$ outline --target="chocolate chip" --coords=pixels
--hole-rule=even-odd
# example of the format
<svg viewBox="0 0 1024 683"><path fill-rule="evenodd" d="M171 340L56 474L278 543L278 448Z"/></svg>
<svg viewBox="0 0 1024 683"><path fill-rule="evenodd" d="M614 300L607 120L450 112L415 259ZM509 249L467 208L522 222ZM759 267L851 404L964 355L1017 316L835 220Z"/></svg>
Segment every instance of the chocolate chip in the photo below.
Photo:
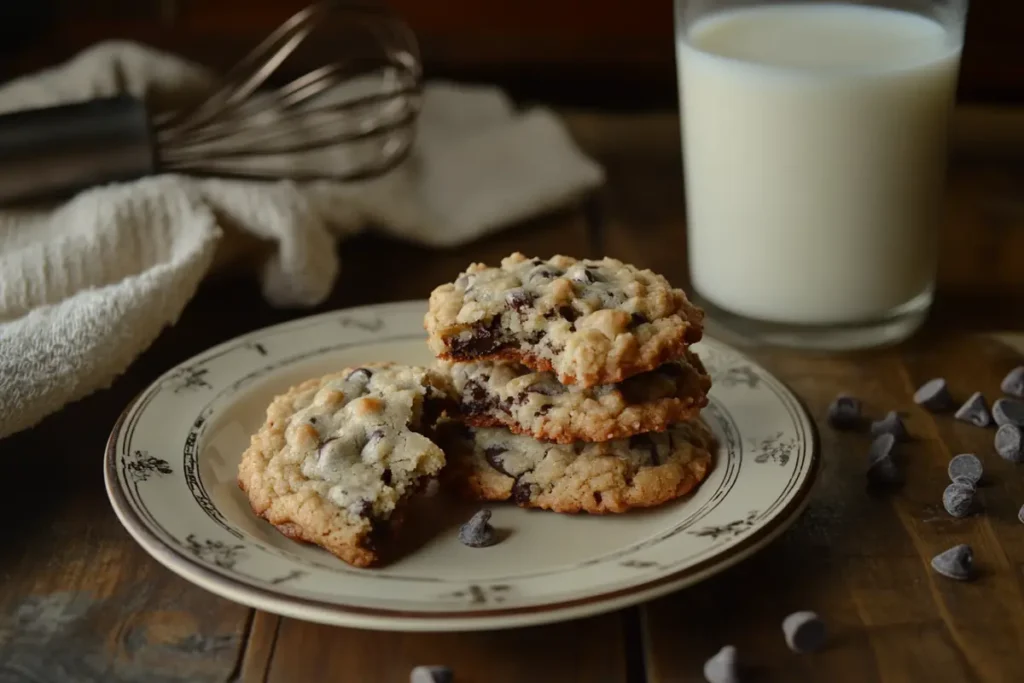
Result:
<svg viewBox="0 0 1024 683"><path fill-rule="evenodd" d="M997 425L1001 425L1011 424L1024 429L1024 402L1013 399L1000 398L993 403L992 410L992 416Z"/></svg>
<svg viewBox="0 0 1024 683"><path fill-rule="evenodd" d="M964 581L973 577L973 552L971 547L965 543L953 547L933 557L930 564L934 571L948 578Z"/></svg>
<svg viewBox="0 0 1024 683"><path fill-rule="evenodd" d="M364 384L369 381L372 376L372 371L363 367L355 369L346 376L346 381L358 381Z"/></svg>
<svg viewBox="0 0 1024 683"><path fill-rule="evenodd" d="M1015 425L1008 424L1000 426L996 432L994 439L994 446L997 453L1004 459L1014 463L1019 463L1024 462L1024 442L1022 442L1022 432L1021 428Z"/></svg>
<svg viewBox="0 0 1024 683"><path fill-rule="evenodd" d="M910 437L901 416L895 411L889 411L883 419L875 421L871 423L870 432L872 436L879 436L883 434L890 434L894 436L896 440L901 442L905 441Z"/></svg>
<svg viewBox="0 0 1024 683"><path fill-rule="evenodd" d="M952 483L957 485L962 486L969 488L973 490L976 488L976 482L971 479L967 477L961 476L956 477L952 478Z"/></svg>
<svg viewBox="0 0 1024 683"><path fill-rule="evenodd" d="M895 460L893 451L895 443L895 437L891 434L882 434L874 439L869 449L869 461L867 476L872 483L884 485L891 485L903 483L903 473Z"/></svg>
<svg viewBox="0 0 1024 683"><path fill-rule="evenodd" d="M630 437L629 442L629 448L632 450L646 450L649 454L651 465L656 466L660 464L657 445L653 439L647 434L638 434Z"/></svg>
<svg viewBox="0 0 1024 683"><path fill-rule="evenodd" d="M511 473L504 469L501 455L508 451L507 449L500 446L490 446L484 449L485 458L490 466L501 473L511 477L514 476Z"/></svg>
<svg viewBox="0 0 1024 683"><path fill-rule="evenodd" d="M593 498L596 505L600 505L602 502L602 496L601 492L597 491L596 491L594 492L593 493Z"/></svg>
<svg viewBox="0 0 1024 683"><path fill-rule="evenodd" d="M648 318L642 314L638 313L631 313L630 318L630 329L633 329L649 322Z"/></svg>
<svg viewBox="0 0 1024 683"><path fill-rule="evenodd" d="M532 270L528 277L530 279L553 279L563 274L564 271L550 266L542 266Z"/></svg>
<svg viewBox="0 0 1024 683"><path fill-rule="evenodd" d="M824 646L826 639L826 626L816 613L809 611L800 611L789 615L782 621L782 628L787 645L793 651L799 653L807 653L819 650Z"/></svg>
<svg viewBox="0 0 1024 683"><path fill-rule="evenodd" d="M981 392L975 392L968 399L954 414L955 418L969 423L979 427L987 427L991 422L992 418L985 399Z"/></svg>
<svg viewBox="0 0 1024 683"><path fill-rule="evenodd" d="M382 474L381 478L383 485L390 486L392 482L392 473L389 468L385 468Z"/></svg>
<svg viewBox="0 0 1024 683"><path fill-rule="evenodd" d="M534 300L532 295L521 288L517 288L508 291L505 296L506 304L511 308L518 311L529 306Z"/></svg>
<svg viewBox="0 0 1024 683"><path fill-rule="evenodd" d="M362 500L359 505L357 509L356 514L362 517L368 517L372 515L373 511L373 506L371 501L367 500Z"/></svg>
<svg viewBox="0 0 1024 683"><path fill-rule="evenodd" d="M517 478L513 486L511 492L511 497L513 502L520 505L524 505L529 503L532 497L532 485L524 481L521 478Z"/></svg>
<svg viewBox="0 0 1024 683"><path fill-rule="evenodd" d="M452 354L459 358L470 358L490 354L501 348L506 342L504 335L500 316L496 316L486 323L479 323L472 327L472 332L468 337L460 336L449 339L447 343Z"/></svg>
<svg viewBox="0 0 1024 683"><path fill-rule="evenodd" d="M941 412L951 409L954 405L945 380L941 378L935 378L927 382L915 391L914 398L914 402L933 412Z"/></svg>
<svg viewBox="0 0 1024 683"><path fill-rule="evenodd" d="M553 406L553 404L546 404L537 409L534 413L534 416L537 417L542 416L547 414Z"/></svg>
<svg viewBox="0 0 1024 683"><path fill-rule="evenodd" d="M1018 366L1011 370L1002 380L1000 386L1001 390L1006 394L1020 398L1024 398L1024 366Z"/></svg>
<svg viewBox="0 0 1024 683"><path fill-rule="evenodd" d="M470 547L479 548L494 545L497 541L493 527L488 523L492 515L490 510L485 509L474 514L472 518L460 527L458 537L461 543Z"/></svg>
<svg viewBox="0 0 1024 683"><path fill-rule="evenodd" d="M703 669L704 677L708 683L740 683L740 675L737 651L735 646L727 645L705 662Z"/></svg>
<svg viewBox="0 0 1024 683"><path fill-rule="evenodd" d="M417 666L411 671L410 678L410 683L453 683L454 679L453 672L449 667L441 666Z"/></svg>
<svg viewBox="0 0 1024 683"><path fill-rule="evenodd" d="M584 267L575 271L571 277L573 281L583 284L591 284L597 282L597 277L592 271L590 267Z"/></svg>
<svg viewBox="0 0 1024 683"><path fill-rule="evenodd" d="M542 376L524 390L529 393L535 393L547 396L556 396L566 392L566 388L549 376Z"/></svg>
<svg viewBox="0 0 1024 683"><path fill-rule="evenodd" d="M851 430L858 429L863 422L862 413L862 405L860 400L851 396L842 394L835 397L827 409L827 422L836 430Z"/></svg>
<svg viewBox="0 0 1024 683"><path fill-rule="evenodd" d="M980 460L974 454L960 454L951 459L948 465L947 471L951 480L958 478L964 478L970 480L975 485L980 481L983 475L983 466Z"/></svg>
<svg viewBox="0 0 1024 683"><path fill-rule="evenodd" d="M564 305L558 308L558 314L564 319L571 323L578 319L579 314L572 306Z"/></svg>
<svg viewBox="0 0 1024 683"><path fill-rule="evenodd" d="M959 518L967 516L971 511L974 505L974 489L957 483L953 483L946 487L942 497L943 506L948 513L953 516Z"/></svg>

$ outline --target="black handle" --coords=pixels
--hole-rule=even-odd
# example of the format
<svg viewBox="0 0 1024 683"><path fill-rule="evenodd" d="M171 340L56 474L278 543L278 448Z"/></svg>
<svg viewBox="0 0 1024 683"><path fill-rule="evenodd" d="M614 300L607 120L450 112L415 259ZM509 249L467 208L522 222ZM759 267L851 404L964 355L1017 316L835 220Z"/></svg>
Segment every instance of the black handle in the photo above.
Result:
<svg viewBox="0 0 1024 683"><path fill-rule="evenodd" d="M137 178L155 172L156 162L148 116L143 102L130 96L118 96L47 108L20 111L0 116L0 206L30 200L59 198L92 186Z"/></svg>

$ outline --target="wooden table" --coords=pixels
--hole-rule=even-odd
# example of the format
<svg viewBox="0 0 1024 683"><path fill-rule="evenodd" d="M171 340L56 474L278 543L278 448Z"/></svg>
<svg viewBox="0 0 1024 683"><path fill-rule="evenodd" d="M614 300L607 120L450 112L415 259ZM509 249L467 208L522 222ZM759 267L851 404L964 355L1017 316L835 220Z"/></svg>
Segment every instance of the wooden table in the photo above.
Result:
<svg viewBox="0 0 1024 683"><path fill-rule="evenodd" d="M117 522L104 493L100 462L108 431L126 403L168 367L224 339L309 312L277 311L264 304L252 279L222 278L206 283L180 319L111 388L67 408L35 428L0 442L7 492L0 505L8 530L0 547L0 683L34 681L193 683L224 681L399 683L417 663L446 663L455 669L458 683L677 683L701 680L701 663L724 643L736 644L760 681L871 682L1024 681L1024 527L1015 516L1024 499L1024 466L1015 467L994 456L991 431L922 412L909 399L915 386L933 376L946 376L958 397L978 389L994 399L1002 373L1023 359L991 332L1024 330L1024 130L1014 112L959 111L943 244L939 303L925 331L899 348L848 355L811 355L780 350L756 350L753 354L803 397L822 429L823 467L809 507L796 524L769 548L709 581L644 606L568 623L502 632L425 635L368 632L315 625L251 610L208 594L165 570L138 547ZM608 168L608 187L580 205L452 251L430 251L366 235L342 245L343 275L324 309L421 297L473 260L493 261L516 249L532 254L612 255L663 273L685 285L683 211L677 125L673 113L632 116L569 113L567 118L578 140ZM893 496L869 496L863 475L867 437L828 430L822 420L827 404L840 389L862 397L872 415L891 409L906 411L915 440L907 446L908 484ZM978 490L985 512L959 521L943 513L940 501L951 453L976 452L985 462L992 484ZM828 649L815 655L794 655L785 648L779 626L782 616L802 608L821 613L832 633ZM953 583L929 571L928 559L960 541L973 544L980 576L974 583ZM377 280L383 261L391 276Z"/></svg>

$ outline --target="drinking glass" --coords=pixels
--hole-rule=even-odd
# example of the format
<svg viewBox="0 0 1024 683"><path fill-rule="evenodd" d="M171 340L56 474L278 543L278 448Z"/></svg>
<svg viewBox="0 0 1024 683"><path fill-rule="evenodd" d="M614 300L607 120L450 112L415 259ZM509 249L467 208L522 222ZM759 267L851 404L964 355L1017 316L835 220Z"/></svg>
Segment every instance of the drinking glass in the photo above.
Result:
<svg viewBox="0 0 1024 683"><path fill-rule="evenodd" d="M913 333L923 322L932 303L936 271L939 214L945 179L948 120L955 97L968 0L884 0L877 2L771 2L759 0L675 0L675 20L687 213L688 258L694 297L706 309L711 325L749 341L815 349L850 349L898 342Z"/></svg>

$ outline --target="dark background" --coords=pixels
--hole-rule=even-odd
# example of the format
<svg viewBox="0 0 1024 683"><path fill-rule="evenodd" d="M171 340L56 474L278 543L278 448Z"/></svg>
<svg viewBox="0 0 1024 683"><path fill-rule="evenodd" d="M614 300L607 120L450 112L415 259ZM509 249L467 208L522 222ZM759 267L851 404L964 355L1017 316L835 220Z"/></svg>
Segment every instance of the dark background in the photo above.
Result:
<svg viewBox="0 0 1024 683"><path fill-rule="evenodd" d="M393 0L390 4L409 22L421 41L429 76L491 81L508 87L514 95L560 103L631 109L675 105L671 0ZM6 78L59 61L104 38L126 38L148 43L217 67L226 67L292 13L308 4L307 0L0 0L0 78ZM1024 3L1020 0L971 0L959 98L976 102L1019 102L1024 99Z"/></svg>

